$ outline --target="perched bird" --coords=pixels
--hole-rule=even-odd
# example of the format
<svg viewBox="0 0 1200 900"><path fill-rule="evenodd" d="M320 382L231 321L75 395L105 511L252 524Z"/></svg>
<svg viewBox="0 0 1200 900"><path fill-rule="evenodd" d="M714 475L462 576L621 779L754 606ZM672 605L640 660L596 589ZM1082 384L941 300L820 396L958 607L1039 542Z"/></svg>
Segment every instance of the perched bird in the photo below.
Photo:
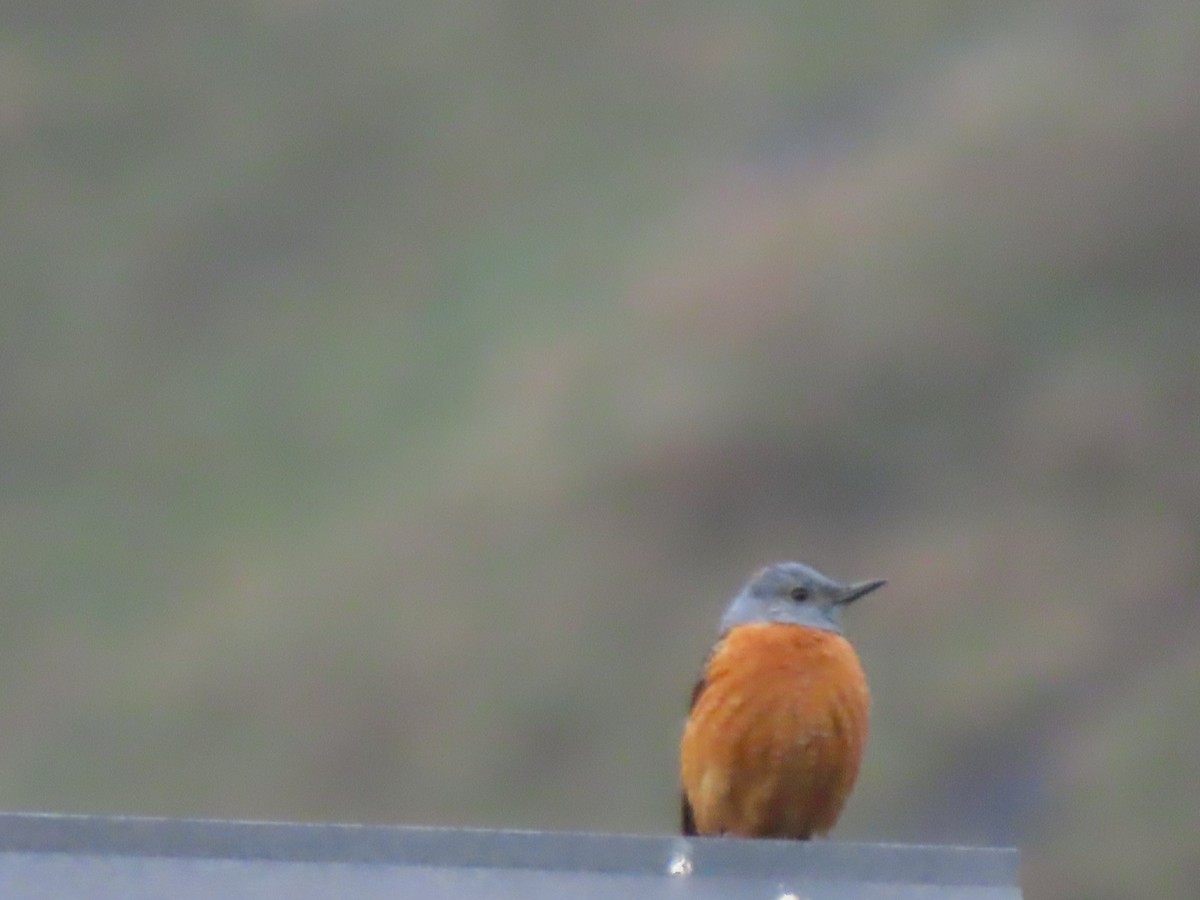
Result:
<svg viewBox="0 0 1200 900"><path fill-rule="evenodd" d="M683 834L806 839L828 832L837 820L856 779L867 739L869 692L861 665L840 624L841 608L885 584L881 580L843 585L798 562L787 562L763 568L733 599L722 618L719 635L693 692L691 707L681 742L682 822Z"/></svg>

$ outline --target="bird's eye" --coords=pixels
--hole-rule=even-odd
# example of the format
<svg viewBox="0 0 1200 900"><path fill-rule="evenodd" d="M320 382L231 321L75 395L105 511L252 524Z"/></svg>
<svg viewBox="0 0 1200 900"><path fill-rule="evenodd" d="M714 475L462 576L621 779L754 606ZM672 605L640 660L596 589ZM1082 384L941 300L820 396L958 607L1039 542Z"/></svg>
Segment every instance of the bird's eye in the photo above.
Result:
<svg viewBox="0 0 1200 900"><path fill-rule="evenodd" d="M790 596L793 600L800 601L806 600L809 596L809 592L807 588L802 586L795 586L790 591Z"/></svg>

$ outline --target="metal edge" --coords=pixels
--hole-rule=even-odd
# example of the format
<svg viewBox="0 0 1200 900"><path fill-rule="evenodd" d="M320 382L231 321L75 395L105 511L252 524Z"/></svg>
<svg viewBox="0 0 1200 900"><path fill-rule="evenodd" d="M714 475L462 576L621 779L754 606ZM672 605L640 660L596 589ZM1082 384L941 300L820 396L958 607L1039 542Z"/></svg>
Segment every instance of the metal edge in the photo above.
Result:
<svg viewBox="0 0 1200 900"><path fill-rule="evenodd" d="M0 813L0 852L10 852L353 863L451 867L477 867L588 871L618 874L661 874L680 853L687 856L696 877L783 877L960 886L1014 886L1018 879L1018 854L1015 849L918 845L723 839L574 832L551 832L372 825L297 823L35 813Z"/></svg>

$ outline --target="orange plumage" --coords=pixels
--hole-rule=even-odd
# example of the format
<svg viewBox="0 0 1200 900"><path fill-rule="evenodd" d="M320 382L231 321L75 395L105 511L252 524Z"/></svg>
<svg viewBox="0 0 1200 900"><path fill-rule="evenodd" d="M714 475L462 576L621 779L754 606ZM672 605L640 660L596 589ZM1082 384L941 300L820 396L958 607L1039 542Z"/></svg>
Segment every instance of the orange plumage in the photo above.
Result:
<svg viewBox="0 0 1200 900"><path fill-rule="evenodd" d="M708 659L681 742L681 772L684 794L685 831L701 834L805 839L832 829L857 778L868 732L869 691L858 657L848 641L838 632L789 623L767 621L736 625L721 638Z"/></svg>

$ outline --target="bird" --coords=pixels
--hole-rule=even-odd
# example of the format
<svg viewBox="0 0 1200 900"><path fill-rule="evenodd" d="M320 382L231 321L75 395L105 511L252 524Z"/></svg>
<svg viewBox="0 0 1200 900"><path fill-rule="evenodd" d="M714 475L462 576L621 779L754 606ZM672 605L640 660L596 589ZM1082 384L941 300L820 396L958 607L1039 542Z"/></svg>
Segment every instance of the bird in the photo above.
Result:
<svg viewBox="0 0 1200 900"><path fill-rule="evenodd" d="M828 833L836 823L857 778L867 738L870 692L859 658L842 630L841 613L846 606L886 584L883 579L843 584L800 562L785 562L768 566L754 575L729 604L721 620L719 634L695 686L680 745L683 835L805 839Z"/></svg>

